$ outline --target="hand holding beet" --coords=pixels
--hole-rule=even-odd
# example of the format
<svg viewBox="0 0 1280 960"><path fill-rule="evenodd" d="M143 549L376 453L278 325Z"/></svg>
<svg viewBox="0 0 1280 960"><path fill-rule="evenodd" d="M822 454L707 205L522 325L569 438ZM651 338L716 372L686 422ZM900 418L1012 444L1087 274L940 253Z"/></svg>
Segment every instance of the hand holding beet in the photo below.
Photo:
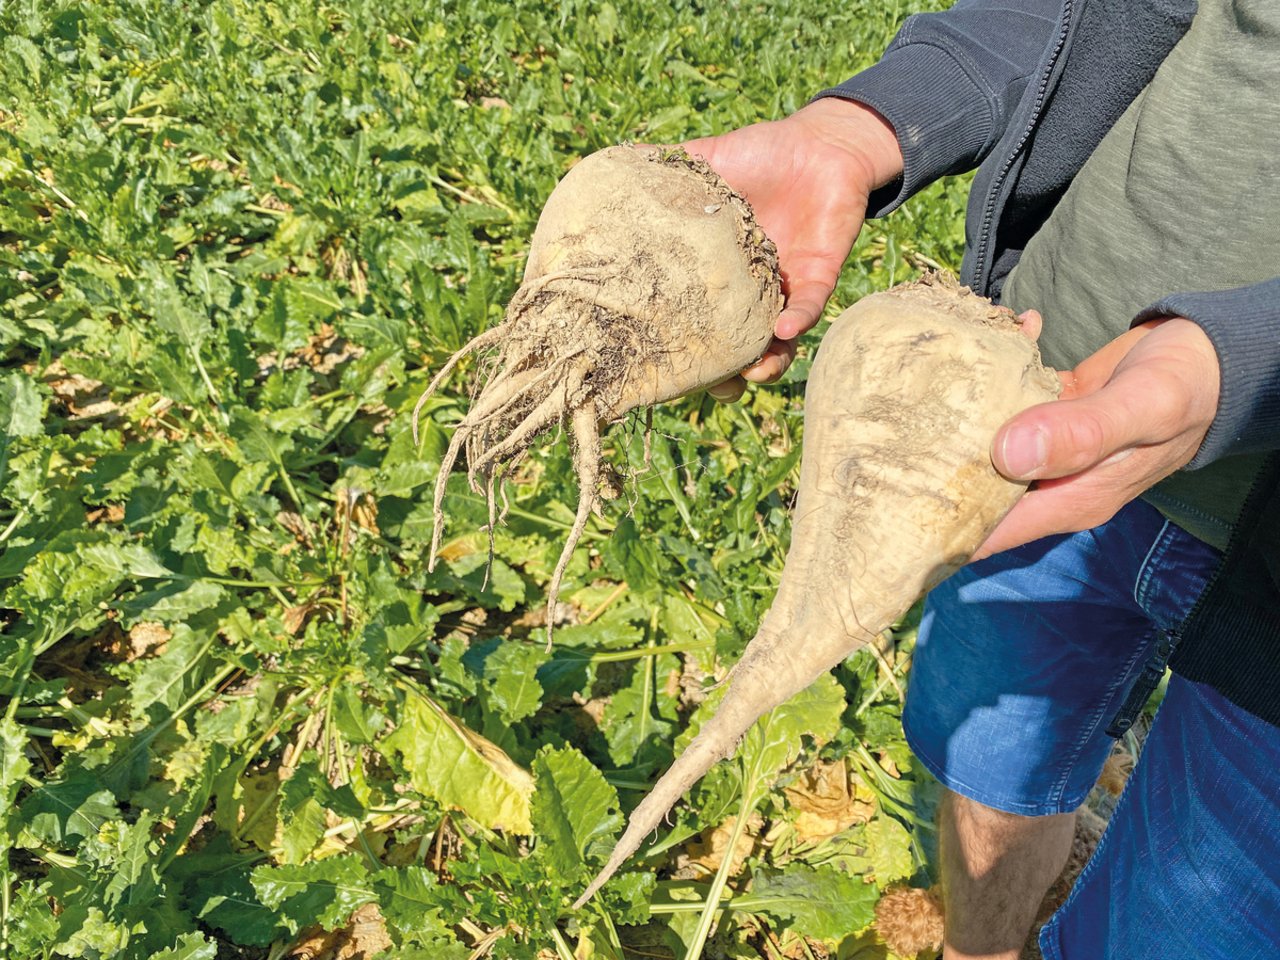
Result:
<svg viewBox="0 0 1280 960"><path fill-rule="evenodd" d="M1041 365L1037 348L1011 313L942 278L929 277L862 299L833 322L820 347L807 384L801 472L791 540L777 595L758 631L729 675L727 691L716 711L636 809L609 860L576 903L580 907L642 843L684 793L718 761L732 754L751 724L875 638L904 613L915 599L964 563L1023 494L1026 484L1005 478L993 468L988 451L998 426L1016 413L1057 395L1059 379Z"/></svg>
<svg viewBox="0 0 1280 960"><path fill-rule="evenodd" d="M689 154L701 157L752 204L758 223L777 246L787 305L778 319L774 340L759 362L744 371L745 380L768 382L779 378L794 358L794 339L817 322L862 225L870 192L901 175L902 157L892 129L877 113L855 102L832 98L815 102L783 120L762 123L684 144ZM710 390L718 399L735 400L744 389L743 379L736 377Z"/></svg>
<svg viewBox="0 0 1280 960"><path fill-rule="evenodd" d="M889 627L919 595L967 560L1026 489L996 472L989 454L996 429L1013 415L1058 393L1058 378L1041 366L1035 343L1012 314L948 280L933 277L864 299L837 318L818 353L806 390L806 430L793 534L775 603L731 675L720 707L636 810L605 867L577 903L581 905L637 848L684 792L719 760L730 755L751 724ZM439 547L445 486L453 465L465 449L468 478L489 500L490 532L499 520L494 485L542 431L560 422L570 430L580 488L576 518L547 590L552 610L566 565L599 494L601 427L640 406L659 403L721 381L760 358L775 329L795 334L816 319L861 220L873 174L863 169L838 201L848 226L811 247L797 218L785 215L777 192L763 195L791 252L791 305L783 314L777 250L740 196L706 164L677 149L617 147L584 158L551 193L535 231L525 276L502 324L479 335L444 365L424 394L424 400L466 352L493 346L489 377L450 441L437 477L432 562ZM822 194L808 181L800 196Z"/></svg>
<svg viewBox="0 0 1280 960"><path fill-rule="evenodd" d="M1219 367L1214 347L1200 327L1182 317L1146 322L1103 347L1071 371L1060 373L1064 389L1058 402L1036 406L1014 417L997 435L992 452L994 464L1007 476L1036 482L975 555L976 559L1052 534L1084 530L1109 520L1121 507L1192 460L1216 412L1219 390Z"/></svg>
<svg viewBox="0 0 1280 960"><path fill-rule="evenodd" d="M663 402L713 385L758 359L769 343L782 302L776 248L753 218L751 207L706 164L679 149L618 146L591 154L571 169L548 198L535 229L522 284L510 302L504 323L478 335L443 365L414 408L414 424L423 405L463 355L493 347L489 377L454 434L439 469L435 489L435 520L428 567L434 568L443 529L443 503L448 477L465 449L468 481L488 501L490 535L499 521L494 488L542 432L560 424L570 432L580 490L575 520L548 587L548 638L560 584L572 552L600 495L601 428L636 408Z"/></svg>

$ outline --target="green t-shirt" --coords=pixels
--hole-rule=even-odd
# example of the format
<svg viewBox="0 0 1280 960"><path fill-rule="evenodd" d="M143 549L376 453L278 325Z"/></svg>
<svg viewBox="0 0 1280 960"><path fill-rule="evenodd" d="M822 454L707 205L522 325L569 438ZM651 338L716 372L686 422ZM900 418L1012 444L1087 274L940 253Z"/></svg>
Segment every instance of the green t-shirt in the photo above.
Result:
<svg viewBox="0 0 1280 960"><path fill-rule="evenodd" d="M1269 0L1202 0L1191 28L1089 158L1041 230L1033 237L1002 290L1003 303L1017 310L1038 309L1045 318L1041 346L1047 364L1067 370L1126 330L1136 312L1171 292L1226 290L1280 275L1280 69L1280 4ZM1143 495L1169 518L1206 542L1222 548L1260 461L1258 456L1227 457L1199 470L1178 472Z"/></svg>

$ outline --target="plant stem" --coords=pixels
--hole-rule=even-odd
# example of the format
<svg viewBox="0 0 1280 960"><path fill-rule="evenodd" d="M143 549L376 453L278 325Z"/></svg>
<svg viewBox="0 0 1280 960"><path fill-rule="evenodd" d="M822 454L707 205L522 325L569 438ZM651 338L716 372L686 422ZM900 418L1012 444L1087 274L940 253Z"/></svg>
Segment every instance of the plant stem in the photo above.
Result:
<svg viewBox="0 0 1280 960"><path fill-rule="evenodd" d="M707 640L646 647L620 651L606 651L593 654L588 658L591 663L621 662L647 657L685 652L690 652L708 649L714 647L714 640Z"/></svg>
<svg viewBox="0 0 1280 960"><path fill-rule="evenodd" d="M548 517L523 510L512 505L507 511L508 515L521 518L537 524L567 532L573 527L571 523L559 521ZM588 527L581 535L582 540L605 541L609 535L592 530ZM453 493L450 497L461 500L467 500L473 503L482 503L481 498L462 493Z"/></svg>
<svg viewBox="0 0 1280 960"><path fill-rule="evenodd" d="M695 934L685 955L684 960L698 960L721 906L721 898L727 884L729 874L734 858L734 853L746 824L756 804L756 799L753 795L749 797L744 793L744 801L742 809L735 821L734 827L723 859L713 881Z"/></svg>
<svg viewBox="0 0 1280 960"><path fill-rule="evenodd" d="M167 579L188 582L208 582L226 586L254 589L261 589L274 590L281 588L297 589L323 586L326 581L322 580L305 580L294 583L283 581L274 582L212 576L197 576L175 575Z"/></svg>
<svg viewBox="0 0 1280 960"><path fill-rule="evenodd" d="M582 625L589 624L599 617L601 614L628 590L628 584L625 582L620 582L615 588L600 604L585 617L578 622Z"/></svg>
<svg viewBox="0 0 1280 960"><path fill-rule="evenodd" d="M574 960L574 953L567 943L558 929L553 924L549 929L555 946L557 957L561 960Z"/></svg>
<svg viewBox="0 0 1280 960"><path fill-rule="evenodd" d="M0 543L2 543L10 537L26 514L26 507L24 506L17 511L8 525L0 534Z"/></svg>
<svg viewBox="0 0 1280 960"><path fill-rule="evenodd" d="M315 538L313 529L304 512L301 499L286 469L280 463L279 468L280 478L296 508L308 541L314 544Z"/></svg>

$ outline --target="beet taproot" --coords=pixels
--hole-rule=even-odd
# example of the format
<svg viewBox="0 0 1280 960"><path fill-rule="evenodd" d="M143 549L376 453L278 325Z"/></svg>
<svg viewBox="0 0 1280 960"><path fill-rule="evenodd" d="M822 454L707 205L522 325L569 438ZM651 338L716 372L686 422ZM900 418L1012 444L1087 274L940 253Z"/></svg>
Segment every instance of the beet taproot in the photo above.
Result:
<svg viewBox="0 0 1280 960"><path fill-rule="evenodd" d="M927 590L965 563L1022 495L1026 486L1000 476L991 463L990 448L999 426L1026 407L1057 397L1058 377L1041 365L1037 348L1011 313L940 277L929 278L861 299L835 321L821 343L807 384L801 470L790 545L776 597L758 631L726 678L727 690L716 711L634 811L608 862L574 906L580 906L634 853L685 792L717 762L732 755L749 726L886 630Z"/></svg>

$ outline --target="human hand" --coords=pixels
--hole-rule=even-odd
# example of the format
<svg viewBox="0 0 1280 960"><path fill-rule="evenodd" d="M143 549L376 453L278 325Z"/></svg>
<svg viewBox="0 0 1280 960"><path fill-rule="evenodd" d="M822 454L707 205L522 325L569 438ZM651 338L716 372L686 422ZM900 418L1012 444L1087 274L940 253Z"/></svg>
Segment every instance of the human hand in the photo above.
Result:
<svg viewBox="0 0 1280 960"><path fill-rule="evenodd" d="M779 379L795 356L795 338L816 324L862 224L870 191L901 176L903 160L892 128L876 111L850 100L830 98L815 101L783 120L759 123L713 137L689 141L683 145L689 154L703 157L736 190L751 203L760 227L776 243L786 303L776 325L775 338L761 359L741 375L708 390L715 398L732 402L744 392L744 379L762 383Z"/></svg>
<svg viewBox="0 0 1280 960"><path fill-rule="evenodd" d="M1037 405L1011 419L997 434L991 451L995 468L1012 479L1036 481L974 555L975 560L1052 534L1081 531L1106 522L1125 504L1190 461L1197 452L1216 412L1219 390L1219 362L1212 343L1198 325L1182 317L1151 320L1118 337L1082 362L1074 371L1060 373L1064 389L1058 401Z"/></svg>

